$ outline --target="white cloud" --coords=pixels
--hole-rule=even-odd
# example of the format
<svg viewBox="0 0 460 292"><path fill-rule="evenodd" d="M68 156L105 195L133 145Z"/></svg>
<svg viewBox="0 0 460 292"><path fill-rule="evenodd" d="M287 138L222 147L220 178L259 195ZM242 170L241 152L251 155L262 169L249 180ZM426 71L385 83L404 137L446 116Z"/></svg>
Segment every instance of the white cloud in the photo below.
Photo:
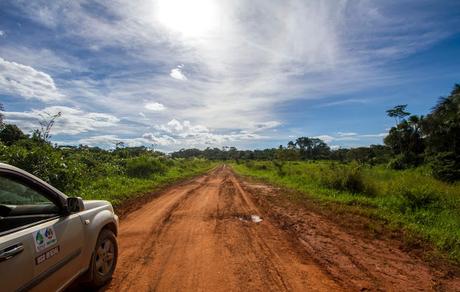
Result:
<svg viewBox="0 0 460 292"><path fill-rule="evenodd" d="M58 76L67 73L84 72L88 70L87 66L82 63L77 57L69 55L67 52L58 51L45 48L33 47L32 48L23 46L16 44L13 45L8 44L0 46L0 56L9 61L28 65L38 71L42 71L50 73L54 76Z"/></svg>
<svg viewBox="0 0 460 292"><path fill-rule="evenodd" d="M265 122L257 123L255 124L252 131L255 132L259 132L264 131L266 130L275 128L281 125L282 124L278 121L267 121L269 122Z"/></svg>
<svg viewBox="0 0 460 292"><path fill-rule="evenodd" d="M359 134L356 133L354 132L337 132L337 135L341 137L351 136L355 136Z"/></svg>
<svg viewBox="0 0 460 292"><path fill-rule="evenodd" d="M155 144L153 145L167 146L179 143L173 137L166 135L155 135L152 133L144 133L142 137L143 138L150 143Z"/></svg>
<svg viewBox="0 0 460 292"><path fill-rule="evenodd" d="M53 135L65 134L68 135L74 135L97 130L110 129L117 125L120 119L110 114L91 112L85 112L79 109L62 106L51 106L40 110L34 109L27 112L4 112L7 122L17 124L22 129L28 132L40 128L39 122L44 118L48 118L50 115L54 115L61 111L61 117L57 118L52 130Z"/></svg>
<svg viewBox="0 0 460 292"><path fill-rule="evenodd" d="M126 146L131 147L144 146L149 144L149 141L143 138L121 138L116 135L96 135L98 136L93 136L85 138L80 139L76 142L79 144L91 146L97 146L105 148L115 148L117 144L121 142Z"/></svg>
<svg viewBox="0 0 460 292"><path fill-rule="evenodd" d="M224 133L219 133L199 124L195 125L188 121L181 121L173 119L164 124L154 126L154 128L157 132L153 134L151 133L144 134L144 138L148 138L154 141L161 145L174 145L176 149L181 146L193 147L197 147L201 148L211 146L223 146L229 143L233 143L237 141L252 140L258 140L266 138L265 136L255 133L258 131L235 131Z"/></svg>
<svg viewBox="0 0 460 292"><path fill-rule="evenodd" d="M151 111L163 111L167 108L162 104L157 102L153 102L145 104L145 108Z"/></svg>
<svg viewBox="0 0 460 292"><path fill-rule="evenodd" d="M350 142L362 142L363 145L370 141L376 141L375 139L378 138L382 138L388 135L387 133L369 134L361 134L353 132L337 132L337 134L335 135L320 135L315 137L318 138L328 143L345 141ZM380 142L382 141L377 141L378 142L382 143Z"/></svg>
<svg viewBox="0 0 460 292"><path fill-rule="evenodd" d="M128 147L133 147L144 146L156 150L165 151L163 147L167 147L173 145L177 143L174 138L164 135L160 136L156 136L151 133L146 133L141 136L143 137L129 138L122 138L117 135L110 134L106 135L97 135L80 139L69 144L79 144L91 146L96 146L104 148L115 148L117 144L122 143ZM67 142L58 142L63 145L70 143Z"/></svg>
<svg viewBox="0 0 460 292"><path fill-rule="evenodd" d="M340 100L329 102L316 105L316 107L326 107L342 105L349 104L365 104L369 102L368 100L362 99L342 99L344 100Z"/></svg>
<svg viewBox="0 0 460 292"><path fill-rule="evenodd" d="M341 146L337 145L330 145L330 148L333 150L337 150L341 148Z"/></svg>
<svg viewBox="0 0 460 292"><path fill-rule="evenodd" d="M5 36L5 32L2 30L0 30L0 37L1 37Z"/></svg>
<svg viewBox="0 0 460 292"><path fill-rule="evenodd" d="M316 136L314 137L322 140L326 143L330 143L335 140L336 140L336 138L332 136L328 135L318 135L320 136Z"/></svg>
<svg viewBox="0 0 460 292"><path fill-rule="evenodd" d="M54 100L59 100L64 98L57 88L51 76L43 72L35 70L34 68L14 62L7 61L0 57L0 93L11 95L17 95L27 99L36 99L47 102Z"/></svg>
<svg viewBox="0 0 460 292"><path fill-rule="evenodd" d="M187 78L182 71L181 67L179 67L171 70L170 75L173 78L179 80L186 81L187 79Z"/></svg>
<svg viewBox="0 0 460 292"><path fill-rule="evenodd" d="M188 136L197 134L202 133L208 133L209 131L210 130L206 127L201 125L192 125L189 121L185 121L181 122L175 119L171 119L168 123L162 125L156 126L154 127L158 130L166 132L166 133L175 134L182 136Z"/></svg>
<svg viewBox="0 0 460 292"><path fill-rule="evenodd" d="M187 35L176 30L194 29L183 25L186 21L173 25L174 31L162 25L162 17L156 16L158 0L141 0L137 1L102 1L97 4L102 14L95 14L90 4L77 1L15 1L21 14L51 29L59 27L58 37L73 39L90 52L88 58L79 58L78 62L62 54L53 57L53 52L40 50L40 54L33 54L21 48L21 54L15 54L13 49L0 51L0 55L52 74L59 86L60 92L49 75L49 91L29 94L44 101L50 90L72 97L72 105L82 105L109 112L115 116L144 120L138 113L144 110L145 104L137 102L143 97L151 96L160 101L167 101L168 110L154 117L153 122L175 134L200 136L202 141L230 139L248 141L248 136L264 137L281 123L289 127L289 118L279 115L279 108L291 100L306 99L317 99L339 93L344 96L348 93L389 84L407 81L408 75L401 79L401 72L390 71L385 64L427 47L452 33L452 22L459 23L451 18L437 24L431 16L434 12L418 8L407 1L311 1L221 0L212 8L213 30ZM61 68L56 71L92 69L91 76L77 77L73 80L62 80L52 71L52 67ZM321 106L331 106L352 103L366 103L367 99L354 98L338 100L335 96ZM137 129L130 134L139 136L151 130ZM181 11L173 16L200 11L198 6L192 11ZM187 15L196 20L200 15ZM178 121L194 121L190 125ZM168 123L174 116L177 122ZM0 83L1 89L10 88ZM394 13L408 10L412 13ZM120 129L110 129L110 134Z"/></svg>

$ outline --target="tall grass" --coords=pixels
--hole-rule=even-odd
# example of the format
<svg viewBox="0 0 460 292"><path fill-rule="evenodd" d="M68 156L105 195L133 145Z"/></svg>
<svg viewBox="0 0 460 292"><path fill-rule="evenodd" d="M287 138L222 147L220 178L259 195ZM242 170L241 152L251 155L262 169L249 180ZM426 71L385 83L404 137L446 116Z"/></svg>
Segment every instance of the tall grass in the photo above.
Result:
<svg viewBox="0 0 460 292"><path fill-rule="evenodd" d="M167 169L167 165L157 158L153 157L149 157L139 156L141 157L136 157L127 161L126 166L126 173L129 177L138 178L149 178L155 175L163 175Z"/></svg>
<svg viewBox="0 0 460 292"><path fill-rule="evenodd" d="M71 195L80 196L84 199L94 199L109 200L114 206L122 204L124 200L135 197L154 190L160 187L170 183L206 172L217 164L201 159L169 159L162 162L156 161L154 162L149 159L140 161L136 158L133 163L127 162L127 174L119 174L101 177L89 181L84 187L77 191L68 193Z"/></svg>
<svg viewBox="0 0 460 292"><path fill-rule="evenodd" d="M280 176L276 168L270 162L252 162L248 164L233 164L234 168L238 173L251 176L268 182L299 191L302 197L315 198L322 201L355 206L350 211L358 210L362 214L388 222L388 228L404 229L408 235L422 238L431 243L439 250L448 255L450 259L460 263L460 184L450 184L436 180L426 167L401 171L387 169L383 166L368 167L359 165L355 163L347 164L340 164L328 161L320 162L287 162L283 169L285 174Z"/></svg>

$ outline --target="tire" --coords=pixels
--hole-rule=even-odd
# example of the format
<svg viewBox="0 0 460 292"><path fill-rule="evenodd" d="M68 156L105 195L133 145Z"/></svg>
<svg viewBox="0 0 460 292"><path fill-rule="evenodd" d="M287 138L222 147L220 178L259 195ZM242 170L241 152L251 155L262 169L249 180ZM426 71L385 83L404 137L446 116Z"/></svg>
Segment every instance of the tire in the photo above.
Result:
<svg viewBox="0 0 460 292"><path fill-rule="evenodd" d="M103 229L99 234L95 248L93 252L90 269L89 271L90 275L88 285L95 288L100 287L104 285L111 280L114 271L117 263L118 252L118 248L117 239L114 233L107 229Z"/></svg>

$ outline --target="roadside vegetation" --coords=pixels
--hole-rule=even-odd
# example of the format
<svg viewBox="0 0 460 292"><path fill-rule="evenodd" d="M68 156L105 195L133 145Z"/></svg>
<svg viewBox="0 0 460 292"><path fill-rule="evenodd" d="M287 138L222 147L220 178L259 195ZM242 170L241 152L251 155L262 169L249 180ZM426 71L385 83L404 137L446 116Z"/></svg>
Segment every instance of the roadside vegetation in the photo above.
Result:
<svg viewBox="0 0 460 292"><path fill-rule="evenodd" d="M26 135L15 125L3 124L0 133L0 162L11 164L27 171L48 182L68 195L73 196L80 196L85 199L99 199L108 200L116 206L120 204L125 200L153 190L160 186L203 173L213 167L215 163L200 158L174 159L167 156L163 153L151 150L145 147L124 147L120 144L113 150L106 150L95 147L81 146L61 146L53 145L49 140L52 127L55 121L61 115L55 115L42 122L42 126L30 135Z"/></svg>
<svg viewBox="0 0 460 292"><path fill-rule="evenodd" d="M408 237L406 240L411 240L415 237L420 237L431 243L439 250L447 254L450 259L460 262L460 183L451 184L437 180L433 177L429 168L425 166L404 170L392 170L383 165L376 166L362 165L355 162L349 163L342 163L327 161L300 162L296 161L284 163L281 172L279 168L273 161L249 161L231 164L237 173L256 178L275 185L298 191L298 197L293 199L299 200L311 198L327 203L336 203L348 206L347 211L354 212L385 222L389 229L403 229Z"/></svg>
<svg viewBox="0 0 460 292"><path fill-rule="evenodd" d="M331 160L341 162L350 162L355 161L361 164L384 165L390 169L401 170L415 168L421 166L427 166L435 178L447 182L454 182L460 180L460 85L456 84L448 97L441 97L428 115L413 115L407 111L407 105L398 105L386 111L388 117L395 120L395 126L391 128L384 140L384 145L372 145L365 147L331 149L325 142L316 137L300 137L293 141L289 141L286 146L281 145L277 148L258 150L239 150L234 147L200 149L183 149L172 154L173 157L187 158L192 157L200 157L212 160L269 160L274 161L281 166L286 161Z"/></svg>

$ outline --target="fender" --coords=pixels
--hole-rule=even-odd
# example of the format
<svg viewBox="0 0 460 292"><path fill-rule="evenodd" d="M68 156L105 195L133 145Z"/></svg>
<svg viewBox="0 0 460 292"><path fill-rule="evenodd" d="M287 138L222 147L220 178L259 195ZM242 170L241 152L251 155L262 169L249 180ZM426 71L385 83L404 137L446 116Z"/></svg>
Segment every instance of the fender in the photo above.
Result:
<svg viewBox="0 0 460 292"><path fill-rule="evenodd" d="M111 207L107 201L107 204L92 209L86 210L80 215L82 222L84 226L85 238L85 248L83 256L85 260L84 265L88 268L90 264L93 251L96 244L97 239L102 229L108 225L115 226L115 233L118 233L118 218L113 212Z"/></svg>

